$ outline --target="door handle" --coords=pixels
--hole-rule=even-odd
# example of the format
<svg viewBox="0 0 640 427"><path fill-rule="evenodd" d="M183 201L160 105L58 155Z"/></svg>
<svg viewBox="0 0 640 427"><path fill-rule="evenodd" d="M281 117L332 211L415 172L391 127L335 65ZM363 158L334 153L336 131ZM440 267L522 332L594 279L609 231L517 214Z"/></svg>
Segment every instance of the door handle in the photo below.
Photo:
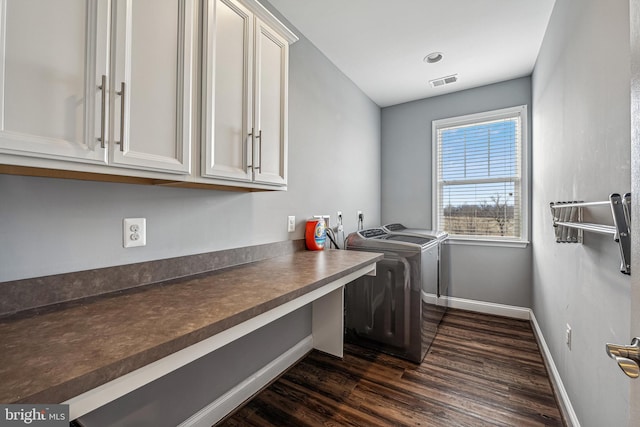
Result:
<svg viewBox="0 0 640 427"><path fill-rule="evenodd" d="M629 346L606 343L606 351L609 357L615 360L624 373L631 378L638 378L640 375L640 337L636 337L632 339L631 343Z"/></svg>

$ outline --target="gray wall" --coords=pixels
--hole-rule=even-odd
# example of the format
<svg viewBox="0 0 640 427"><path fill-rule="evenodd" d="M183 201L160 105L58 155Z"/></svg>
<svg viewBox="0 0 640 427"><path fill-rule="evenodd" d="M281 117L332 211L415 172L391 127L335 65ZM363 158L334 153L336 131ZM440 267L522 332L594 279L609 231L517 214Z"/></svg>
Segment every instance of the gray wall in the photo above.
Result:
<svg viewBox="0 0 640 427"><path fill-rule="evenodd" d="M144 261L272 242L303 238L305 220L315 214L331 214L334 224L337 210L343 211L345 232L356 230L356 210L363 210L366 225L380 224L380 109L368 98L309 42L302 36L290 49L289 128L289 183L287 192L242 193L221 191L182 189L0 175L0 281L5 281ZM147 217L147 247L122 249L122 220L126 217ZM297 232L287 234L287 215L296 215ZM354 174L354 161L359 162Z"/></svg>
<svg viewBox="0 0 640 427"><path fill-rule="evenodd" d="M264 243L303 238L305 219L315 214L330 214L334 222L337 210L343 211L345 232L356 230L356 210L363 210L366 225L380 224L380 109L315 48L310 42L302 37L290 50L289 121L289 188L287 192L240 193L233 192L167 188L0 175L0 281L4 281L171 257ZM185 385L198 384L203 369L221 375L227 385L245 378L249 367L262 366L290 347L290 339L273 341L272 332L255 334L250 341L231 344L222 357L183 371L151 389L153 393L136 393L134 406L124 399L100 416L113 414L114 419L108 423L101 417L99 424L126 425L141 414L126 412L133 406L157 408L164 394L192 396ZM147 217L147 247L122 249L121 225L123 217ZM308 308L278 324L280 332L296 340L310 332L310 312ZM189 417L196 409L193 404L182 408L159 406L177 413L155 412L156 425L166 425L163 421ZM297 215L296 233L287 234L287 215ZM240 366L236 365L239 354L251 356Z"/></svg>
<svg viewBox="0 0 640 427"><path fill-rule="evenodd" d="M631 44L631 157L631 188L632 194L640 194L640 0L630 0ZM634 274L631 278L631 307L640 307L640 275ZM632 245L632 254L640 254L640 228L632 227L631 241ZM631 332L635 335L640 327L640 310L631 308ZM640 381L631 381L629 401L633 402L640 400ZM636 196L632 201L632 222L636 224L640 223L640 201ZM630 407L630 419L640 419L640 405L635 404ZM632 271L640 271L640 257L632 255Z"/></svg>
<svg viewBox="0 0 640 427"><path fill-rule="evenodd" d="M529 77L519 79L398 105L382 109L381 214L383 223L400 222L410 227L432 228L432 121L439 119L527 104L531 113L531 81ZM512 248L479 246L451 245L448 264L451 290L451 295L456 297L526 307L530 307L531 300L530 273L530 248Z"/></svg>
<svg viewBox="0 0 640 427"><path fill-rule="evenodd" d="M620 261L618 248L611 237L586 233L584 245L555 244L548 203L562 200L605 201L610 193L630 191L630 109L629 0L557 0L532 79L533 95L533 309L581 425L585 427L628 425L628 379L621 374L616 364L604 354L605 342L629 343L630 279L618 271ZM564 334L567 322L573 327L572 349L566 347ZM590 210L597 221L611 215L605 211Z"/></svg>

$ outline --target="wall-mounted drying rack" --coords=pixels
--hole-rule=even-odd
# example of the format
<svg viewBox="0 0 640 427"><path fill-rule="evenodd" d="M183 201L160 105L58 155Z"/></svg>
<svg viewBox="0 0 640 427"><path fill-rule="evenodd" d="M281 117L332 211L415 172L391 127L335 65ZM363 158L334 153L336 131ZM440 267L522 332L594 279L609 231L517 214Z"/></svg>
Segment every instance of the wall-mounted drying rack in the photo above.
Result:
<svg viewBox="0 0 640 427"><path fill-rule="evenodd" d="M630 267L631 246L630 241L631 219L631 194L627 192L624 196L614 193L609 196L609 201L589 202L578 201L550 203L556 239L557 243L583 243L583 231L612 235L615 241L619 244L621 259L621 273L630 274ZM610 206L614 225L587 223L583 222L583 207Z"/></svg>

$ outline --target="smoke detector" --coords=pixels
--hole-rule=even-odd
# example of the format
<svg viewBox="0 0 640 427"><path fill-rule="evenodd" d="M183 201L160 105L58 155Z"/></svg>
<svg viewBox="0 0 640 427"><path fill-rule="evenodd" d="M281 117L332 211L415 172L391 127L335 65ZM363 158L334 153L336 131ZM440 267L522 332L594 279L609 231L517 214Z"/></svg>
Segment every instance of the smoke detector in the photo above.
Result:
<svg viewBox="0 0 640 427"><path fill-rule="evenodd" d="M452 75L439 78L432 80L429 81L430 85L434 88L454 83L458 81L458 76L459 75L456 74Z"/></svg>

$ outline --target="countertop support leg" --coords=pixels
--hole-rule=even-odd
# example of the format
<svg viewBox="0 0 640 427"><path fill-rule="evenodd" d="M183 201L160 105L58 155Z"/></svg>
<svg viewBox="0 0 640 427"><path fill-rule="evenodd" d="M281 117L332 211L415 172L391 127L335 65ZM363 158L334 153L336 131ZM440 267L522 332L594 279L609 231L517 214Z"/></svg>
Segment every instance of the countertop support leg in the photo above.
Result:
<svg viewBox="0 0 640 427"><path fill-rule="evenodd" d="M313 347L328 354L342 358L343 354L344 314L344 286L341 287L314 301L312 305L312 325Z"/></svg>

